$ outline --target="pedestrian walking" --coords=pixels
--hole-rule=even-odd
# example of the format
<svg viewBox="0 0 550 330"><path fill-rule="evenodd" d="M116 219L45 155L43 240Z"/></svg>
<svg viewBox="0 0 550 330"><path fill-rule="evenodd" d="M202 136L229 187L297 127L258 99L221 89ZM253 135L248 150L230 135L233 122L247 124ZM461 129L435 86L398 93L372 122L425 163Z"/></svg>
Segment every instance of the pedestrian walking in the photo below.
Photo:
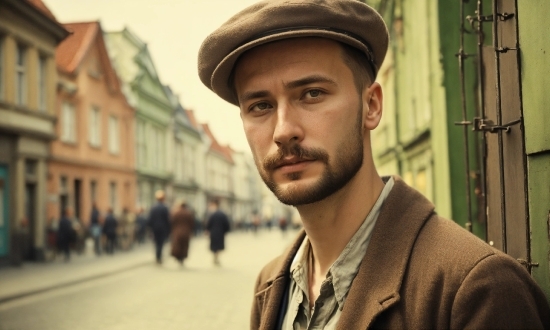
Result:
<svg viewBox="0 0 550 330"><path fill-rule="evenodd" d="M106 254L114 254L115 249L117 245L117 234L118 222L113 213L113 209L109 206L103 227L103 233L106 238Z"/></svg>
<svg viewBox="0 0 550 330"><path fill-rule="evenodd" d="M550 328L550 308L546 297L523 265L511 257L493 248L457 224L438 215L433 204L397 176L379 177L372 155L371 133L380 123L383 105L382 88L375 80L388 48L388 31L383 19L373 8L358 0L263 0L239 12L206 38L199 51L199 75L204 84L225 100L239 107L241 120L261 178L280 201L296 207L302 218L304 229L287 251L264 267L256 282L250 329L427 329L450 328L494 329L501 328L531 329Z"/></svg>
<svg viewBox="0 0 550 330"><path fill-rule="evenodd" d="M102 230L100 220L100 212L97 206L96 202L93 202L92 207L90 218L90 236L92 237L94 245L94 252L98 257L101 253L101 236Z"/></svg>
<svg viewBox="0 0 550 330"><path fill-rule="evenodd" d="M64 261L70 261L70 252L71 246L76 240L77 233L73 227L73 212L71 207L66 207L64 211L61 219L59 223L57 238L58 245L60 250L64 253Z"/></svg>
<svg viewBox="0 0 550 330"><path fill-rule="evenodd" d="M209 205L210 215L208 219L206 229L210 238L210 250L212 251L214 258L213 260L215 265L220 265L219 257L219 253L225 249L225 237L226 233L230 231L230 225L229 220L227 216L224 212L219 209L219 200L212 200Z"/></svg>
<svg viewBox="0 0 550 330"><path fill-rule="evenodd" d="M165 194L163 190L157 190L155 196L157 202L151 209L149 214L148 223L152 230L154 238L155 244L155 251L157 265L162 263L162 252L164 244L170 233L169 211L168 207L164 204Z"/></svg>
<svg viewBox="0 0 550 330"><path fill-rule="evenodd" d="M189 244L191 236L192 236L195 223L195 216L193 211L188 206L186 201L182 200L178 209L171 215L171 255L182 265L188 254Z"/></svg>
<svg viewBox="0 0 550 330"><path fill-rule="evenodd" d="M136 240L138 244L143 244L145 241L147 225L147 218L143 207L139 207L135 222L135 234Z"/></svg>

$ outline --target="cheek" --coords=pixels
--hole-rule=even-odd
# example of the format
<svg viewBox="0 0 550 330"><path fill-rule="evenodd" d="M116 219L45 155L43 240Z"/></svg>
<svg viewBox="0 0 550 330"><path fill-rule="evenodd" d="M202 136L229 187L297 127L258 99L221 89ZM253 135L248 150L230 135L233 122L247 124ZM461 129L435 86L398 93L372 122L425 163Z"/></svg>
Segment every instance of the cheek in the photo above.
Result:
<svg viewBox="0 0 550 330"><path fill-rule="evenodd" d="M270 145L272 141L272 134L270 134L270 129L265 125L261 125L243 120L243 128L250 148L253 154L257 157L262 157L262 150L269 150Z"/></svg>

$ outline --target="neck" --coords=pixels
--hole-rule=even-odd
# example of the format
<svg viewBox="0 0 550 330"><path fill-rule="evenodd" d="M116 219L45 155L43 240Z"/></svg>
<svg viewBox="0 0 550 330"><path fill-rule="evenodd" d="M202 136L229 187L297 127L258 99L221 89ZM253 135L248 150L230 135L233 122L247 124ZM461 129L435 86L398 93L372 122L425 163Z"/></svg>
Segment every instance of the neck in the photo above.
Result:
<svg viewBox="0 0 550 330"><path fill-rule="evenodd" d="M324 276L363 222L383 189L384 185L373 166L364 165L350 182L344 187L324 200L314 203L297 207L303 222L304 228L310 241L313 254L315 273Z"/></svg>

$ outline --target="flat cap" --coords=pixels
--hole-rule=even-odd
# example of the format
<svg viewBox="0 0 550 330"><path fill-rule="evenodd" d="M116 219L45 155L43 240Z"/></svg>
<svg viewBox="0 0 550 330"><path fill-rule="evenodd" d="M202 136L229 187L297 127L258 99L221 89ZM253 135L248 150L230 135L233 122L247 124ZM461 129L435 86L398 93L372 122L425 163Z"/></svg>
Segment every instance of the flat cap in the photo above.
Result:
<svg viewBox="0 0 550 330"><path fill-rule="evenodd" d="M205 85L223 99L233 104L238 105L230 85L230 79L234 66L240 55L250 49L263 44L278 40L301 37L324 37L350 45L362 51L366 56L375 76L383 61L388 47L388 30L381 16L371 7L357 0L264 0L245 9L235 15L205 39L199 51L198 62L199 77Z"/></svg>

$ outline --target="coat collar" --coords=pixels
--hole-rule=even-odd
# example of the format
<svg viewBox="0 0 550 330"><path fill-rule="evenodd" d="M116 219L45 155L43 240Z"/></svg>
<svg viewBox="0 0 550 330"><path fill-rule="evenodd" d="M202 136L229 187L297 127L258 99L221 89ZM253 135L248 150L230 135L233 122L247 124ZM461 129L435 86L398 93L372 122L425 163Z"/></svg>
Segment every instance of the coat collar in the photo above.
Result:
<svg viewBox="0 0 550 330"><path fill-rule="evenodd" d="M423 225L434 211L434 205L418 192L404 183L399 177L394 177L395 184L384 204L374 229L370 243L357 275L351 287L337 329L367 329L379 314L400 300L399 293L414 244L418 234Z"/></svg>
<svg viewBox="0 0 550 330"><path fill-rule="evenodd" d="M358 272L349 291L337 328L342 329L367 329L379 314L400 300L399 293L411 252L420 229L434 211L434 205L423 196L398 177L394 175L394 186L383 205L378 219L373 231L371 240ZM267 287L256 295L258 299L266 298L263 302L261 329L274 329L275 327L292 260L305 236L306 232L302 231L294 243L272 269L277 270L272 273L266 282Z"/></svg>

